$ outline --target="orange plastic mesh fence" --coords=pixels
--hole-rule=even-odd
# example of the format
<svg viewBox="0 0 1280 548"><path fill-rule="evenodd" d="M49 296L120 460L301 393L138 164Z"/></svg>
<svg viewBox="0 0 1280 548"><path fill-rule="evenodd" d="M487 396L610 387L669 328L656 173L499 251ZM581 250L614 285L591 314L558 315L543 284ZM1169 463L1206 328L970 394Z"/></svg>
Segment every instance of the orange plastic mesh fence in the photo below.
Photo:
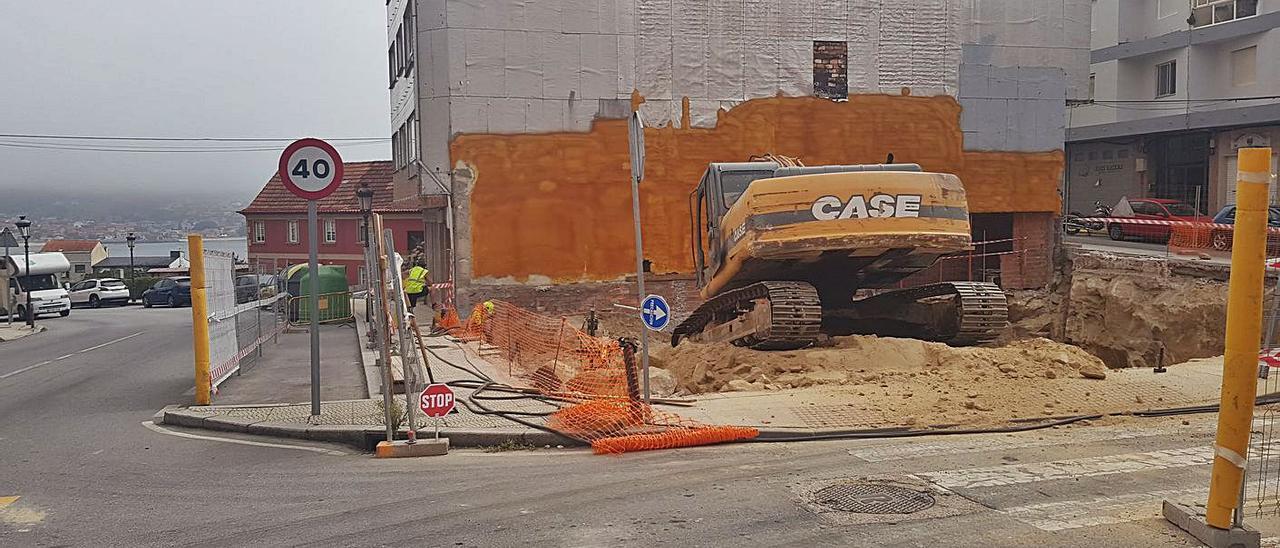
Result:
<svg viewBox="0 0 1280 548"><path fill-rule="evenodd" d="M1221 258L1229 258L1232 247L1235 228L1231 225L1206 223L1186 224L1175 224L1169 227L1168 249L1171 253L1188 254ZM1266 257L1271 258L1280 257L1280 231L1273 227L1267 231Z"/></svg>
<svg viewBox="0 0 1280 548"><path fill-rule="evenodd" d="M641 399L637 366L628 367L621 344L617 341L587 335L564 319L547 317L503 301L487 301L475 307L467 322L450 332L462 340L482 342L481 357L504 369L511 383L533 388L545 395L561 398L572 403L548 417L547 426L567 436L590 443L597 454L702 445L754 438L759 434L755 428L707 425L645 405Z"/></svg>

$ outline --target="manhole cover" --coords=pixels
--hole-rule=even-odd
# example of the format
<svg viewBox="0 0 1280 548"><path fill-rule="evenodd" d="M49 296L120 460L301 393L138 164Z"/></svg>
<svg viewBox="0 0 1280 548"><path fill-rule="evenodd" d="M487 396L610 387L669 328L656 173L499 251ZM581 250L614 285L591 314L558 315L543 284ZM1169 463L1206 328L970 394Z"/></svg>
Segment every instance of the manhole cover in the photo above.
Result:
<svg viewBox="0 0 1280 548"><path fill-rule="evenodd" d="M818 504L838 511L871 514L908 514L931 508L935 503L934 497L927 493L891 485L871 483L842 483L823 488L814 493L813 501Z"/></svg>

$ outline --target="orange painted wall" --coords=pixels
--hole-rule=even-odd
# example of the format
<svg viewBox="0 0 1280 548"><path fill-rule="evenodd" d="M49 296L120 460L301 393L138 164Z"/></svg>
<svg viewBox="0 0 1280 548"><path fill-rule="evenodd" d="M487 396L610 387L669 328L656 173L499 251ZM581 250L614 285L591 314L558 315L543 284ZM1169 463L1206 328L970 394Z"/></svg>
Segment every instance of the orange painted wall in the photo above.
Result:
<svg viewBox="0 0 1280 548"><path fill-rule="evenodd" d="M774 153L801 158L807 165L879 163L892 151L896 161L920 163L926 170L957 173L967 187L972 212L1053 212L1059 209L1058 188L1064 159L1061 152L1032 153L963 151L959 104L951 97L859 95L844 103L809 97L756 99L721 114L716 128L647 128L646 179L641 186L645 249L656 273L691 271L688 196L711 161L744 161L753 154ZM546 276L557 282L614 279L635 271L626 120L598 120L587 133L519 134L462 134L451 142L451 161L470 164L476 177L470 201L473 276L523 280L532 275Z"/></svg>

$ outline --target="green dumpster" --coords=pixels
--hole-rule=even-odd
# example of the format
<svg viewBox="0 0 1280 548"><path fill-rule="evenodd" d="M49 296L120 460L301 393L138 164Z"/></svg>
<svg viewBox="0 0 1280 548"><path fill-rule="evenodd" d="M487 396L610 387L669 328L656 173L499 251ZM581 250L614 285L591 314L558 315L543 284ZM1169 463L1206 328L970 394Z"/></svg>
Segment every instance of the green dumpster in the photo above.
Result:
<svg viewBox="0 0 1280 548"><path fill-rule="evenodd" d="M318 318L321 323L346 321L352 319L351 298L345 266L320 265L318 271L319 295ZM287 272L287 290L290 296L289 317L291 323L309 323L311 318L310 303L311 280L308 265L297 265Z"/></svg>

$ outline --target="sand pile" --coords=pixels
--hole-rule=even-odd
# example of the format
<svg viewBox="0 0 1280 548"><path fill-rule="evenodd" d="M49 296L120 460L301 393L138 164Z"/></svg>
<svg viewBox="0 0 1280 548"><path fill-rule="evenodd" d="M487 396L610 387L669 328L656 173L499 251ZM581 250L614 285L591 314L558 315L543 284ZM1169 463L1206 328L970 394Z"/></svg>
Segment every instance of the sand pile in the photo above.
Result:
<svg viewBox="0 0 1280 548"><path fill-rule="evenodd" d="M952 348L944 344L916 340L867 336L836 337L834 346L793 351L758 351L725 344L701 344L685 342L676 348L660 347L653 350L652 364L673 373L678 391L691 394L728 391L777 390L823 385L887 385L910 379L939 392L979 385L993 390L1003 382L1017 379L1073 377L1105 378L1105 367L1100 360L1076 347L1041 338L1019 340L997 347Z"/></svg>
<svg viewBox="0 0 1280 548"><path fill-rule="evenodd" d="M1224 342L1227 284L1216 280L1171 274L1165 261L1093 256L1085 254L1076 258L1068 278L1053 292L1017 292L1010 295L1011 337L1046 336L1078 346L1099 357L1109 368L1154 367L1158 363L1162 345L1165 365L1221 354Z"/></svg>

